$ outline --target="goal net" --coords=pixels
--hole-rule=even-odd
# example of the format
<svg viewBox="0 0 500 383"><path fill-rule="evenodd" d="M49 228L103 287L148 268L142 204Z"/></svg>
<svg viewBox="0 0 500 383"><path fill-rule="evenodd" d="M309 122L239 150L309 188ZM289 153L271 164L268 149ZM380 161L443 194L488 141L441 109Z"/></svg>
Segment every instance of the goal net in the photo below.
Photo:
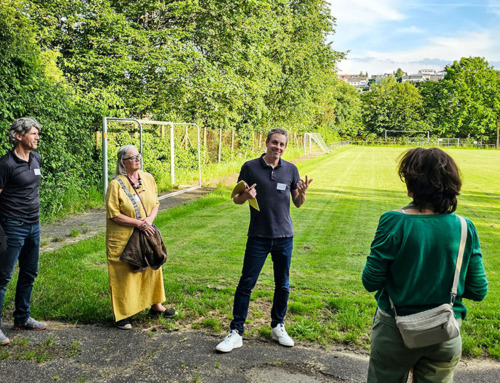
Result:
<svg viewBox="0 0 500 383"><path fill-rule="evenodd" d="M321 135L322 134L316 133L304 133L304 154L306 155L315 152L330 153L330 149L329 149Z"/></svg>
<svg viewBox="0 0 500 383"><path fill-rule="evenodd" d="M116 155L119 148L124 145L130 144L135 145L142 155L141 168L153 175L158 186L159 200L200 188L202 184L201 175L201 163L200 130L196 124L190 123L177 123L160 121L142 120L126 118L103 117L102 147L104 195L106 192L108 183L114 172L116 165Z"/></svg>

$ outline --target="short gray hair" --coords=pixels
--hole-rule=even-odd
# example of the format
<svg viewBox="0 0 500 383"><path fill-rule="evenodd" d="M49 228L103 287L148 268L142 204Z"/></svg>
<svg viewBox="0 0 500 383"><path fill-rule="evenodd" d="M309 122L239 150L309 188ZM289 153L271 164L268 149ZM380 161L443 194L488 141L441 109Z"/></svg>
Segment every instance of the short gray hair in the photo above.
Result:
<svg viewBox="0 0 500 383"><path fill-rule="evenodd" d="M116 170L114 175L115 177L119 175L127 175L126 170L122 162L128 152L133 149L137 149L136 146L130 144L128 145L121 146L117 153L117 161Z"/></svg>
<svg viewBox="0 0 500 383"><path fill-rule="evenodd" d="M34 127L40 132L41 131L41 127L37 120L33 118L29 117L23 117L15 120L11 125L8 135L10 143L15 146L18 142L17 135L19 134L23 136L26 134Z"/></svg>
<svg viewBox="0 0 500 383"><path fill-rule="evenodd" d="M288 144L289 136L288 138L288 133L285 129L281 128L273 128L275 129L271 129L267 134L267 136L266 143L270 141L272 135L275 134L281 134L285 136L286 138L286 144Z"/></svg>

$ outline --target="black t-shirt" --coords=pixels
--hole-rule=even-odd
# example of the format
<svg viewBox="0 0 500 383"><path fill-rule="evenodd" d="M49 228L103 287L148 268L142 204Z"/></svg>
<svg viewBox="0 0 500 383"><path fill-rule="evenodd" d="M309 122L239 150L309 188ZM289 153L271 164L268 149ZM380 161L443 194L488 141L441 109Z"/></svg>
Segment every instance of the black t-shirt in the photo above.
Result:
<svg viewBox="0 0 500 383"><path fill-rule="evenodd" d="M28 162L21 159L11 150L0 159L0 188L2 191L0 194L0 217L13 219L22 221L29 224L36 224L39 220L39 189L41 178L41 156L36 152L31 151Z"/></svg>
<svg viewBox="0 0 500 383"><path fill-rule="evenodd" d="M248 236L271 238L276 238L293 237L293 227L290 215L290 198L291 192L297 188L297 184L300 179L298 169L294 164L280 159L278 164L274 169L265 162L262 155L261 157L244 163L241 169L239 176L238 181L244 180L250 186L256 183L257 199L259 205L260 211L250 207L251 216L248 233Z"/></svg>

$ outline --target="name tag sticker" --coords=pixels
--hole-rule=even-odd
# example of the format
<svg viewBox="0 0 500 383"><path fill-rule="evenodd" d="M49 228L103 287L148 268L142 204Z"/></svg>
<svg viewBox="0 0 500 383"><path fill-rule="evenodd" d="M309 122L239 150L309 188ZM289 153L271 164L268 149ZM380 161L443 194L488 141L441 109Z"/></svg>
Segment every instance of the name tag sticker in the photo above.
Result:
<svg viewBox="0 0 500 383"><path fill-rule="evenodd" d="M286 190L286 184L281 183L277 183L277 190Z"/></svg>
<svg viewBox="0 0 500 383"><path fill-rule="evenodd" d="M40 169L34 169L34 174L37 175L41 175L41 173Z"/></svg>

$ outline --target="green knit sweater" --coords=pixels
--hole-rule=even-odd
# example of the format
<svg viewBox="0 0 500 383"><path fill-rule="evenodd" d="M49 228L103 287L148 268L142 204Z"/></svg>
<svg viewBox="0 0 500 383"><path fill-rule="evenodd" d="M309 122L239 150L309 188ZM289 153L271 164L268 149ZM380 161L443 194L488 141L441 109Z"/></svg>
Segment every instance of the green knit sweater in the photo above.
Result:
<svg viewBox="0 0 500 383"><path fill-rule="evenodd" d="M380 308L390 314L394 315L389 302L388 293L392 299L399 315L407 315L426 310L450 301L450 297L461 234L459 218L454 214L411 215L395 211L389 211L382 215L362 275L363 286L370 292L377 291L375 297ZM468 233L454 309L456 318L465 318L467 310L462 301L462 297L478 301L483 300L487 293L487 283L477 231L472 222L466 218Z"/></svg>

